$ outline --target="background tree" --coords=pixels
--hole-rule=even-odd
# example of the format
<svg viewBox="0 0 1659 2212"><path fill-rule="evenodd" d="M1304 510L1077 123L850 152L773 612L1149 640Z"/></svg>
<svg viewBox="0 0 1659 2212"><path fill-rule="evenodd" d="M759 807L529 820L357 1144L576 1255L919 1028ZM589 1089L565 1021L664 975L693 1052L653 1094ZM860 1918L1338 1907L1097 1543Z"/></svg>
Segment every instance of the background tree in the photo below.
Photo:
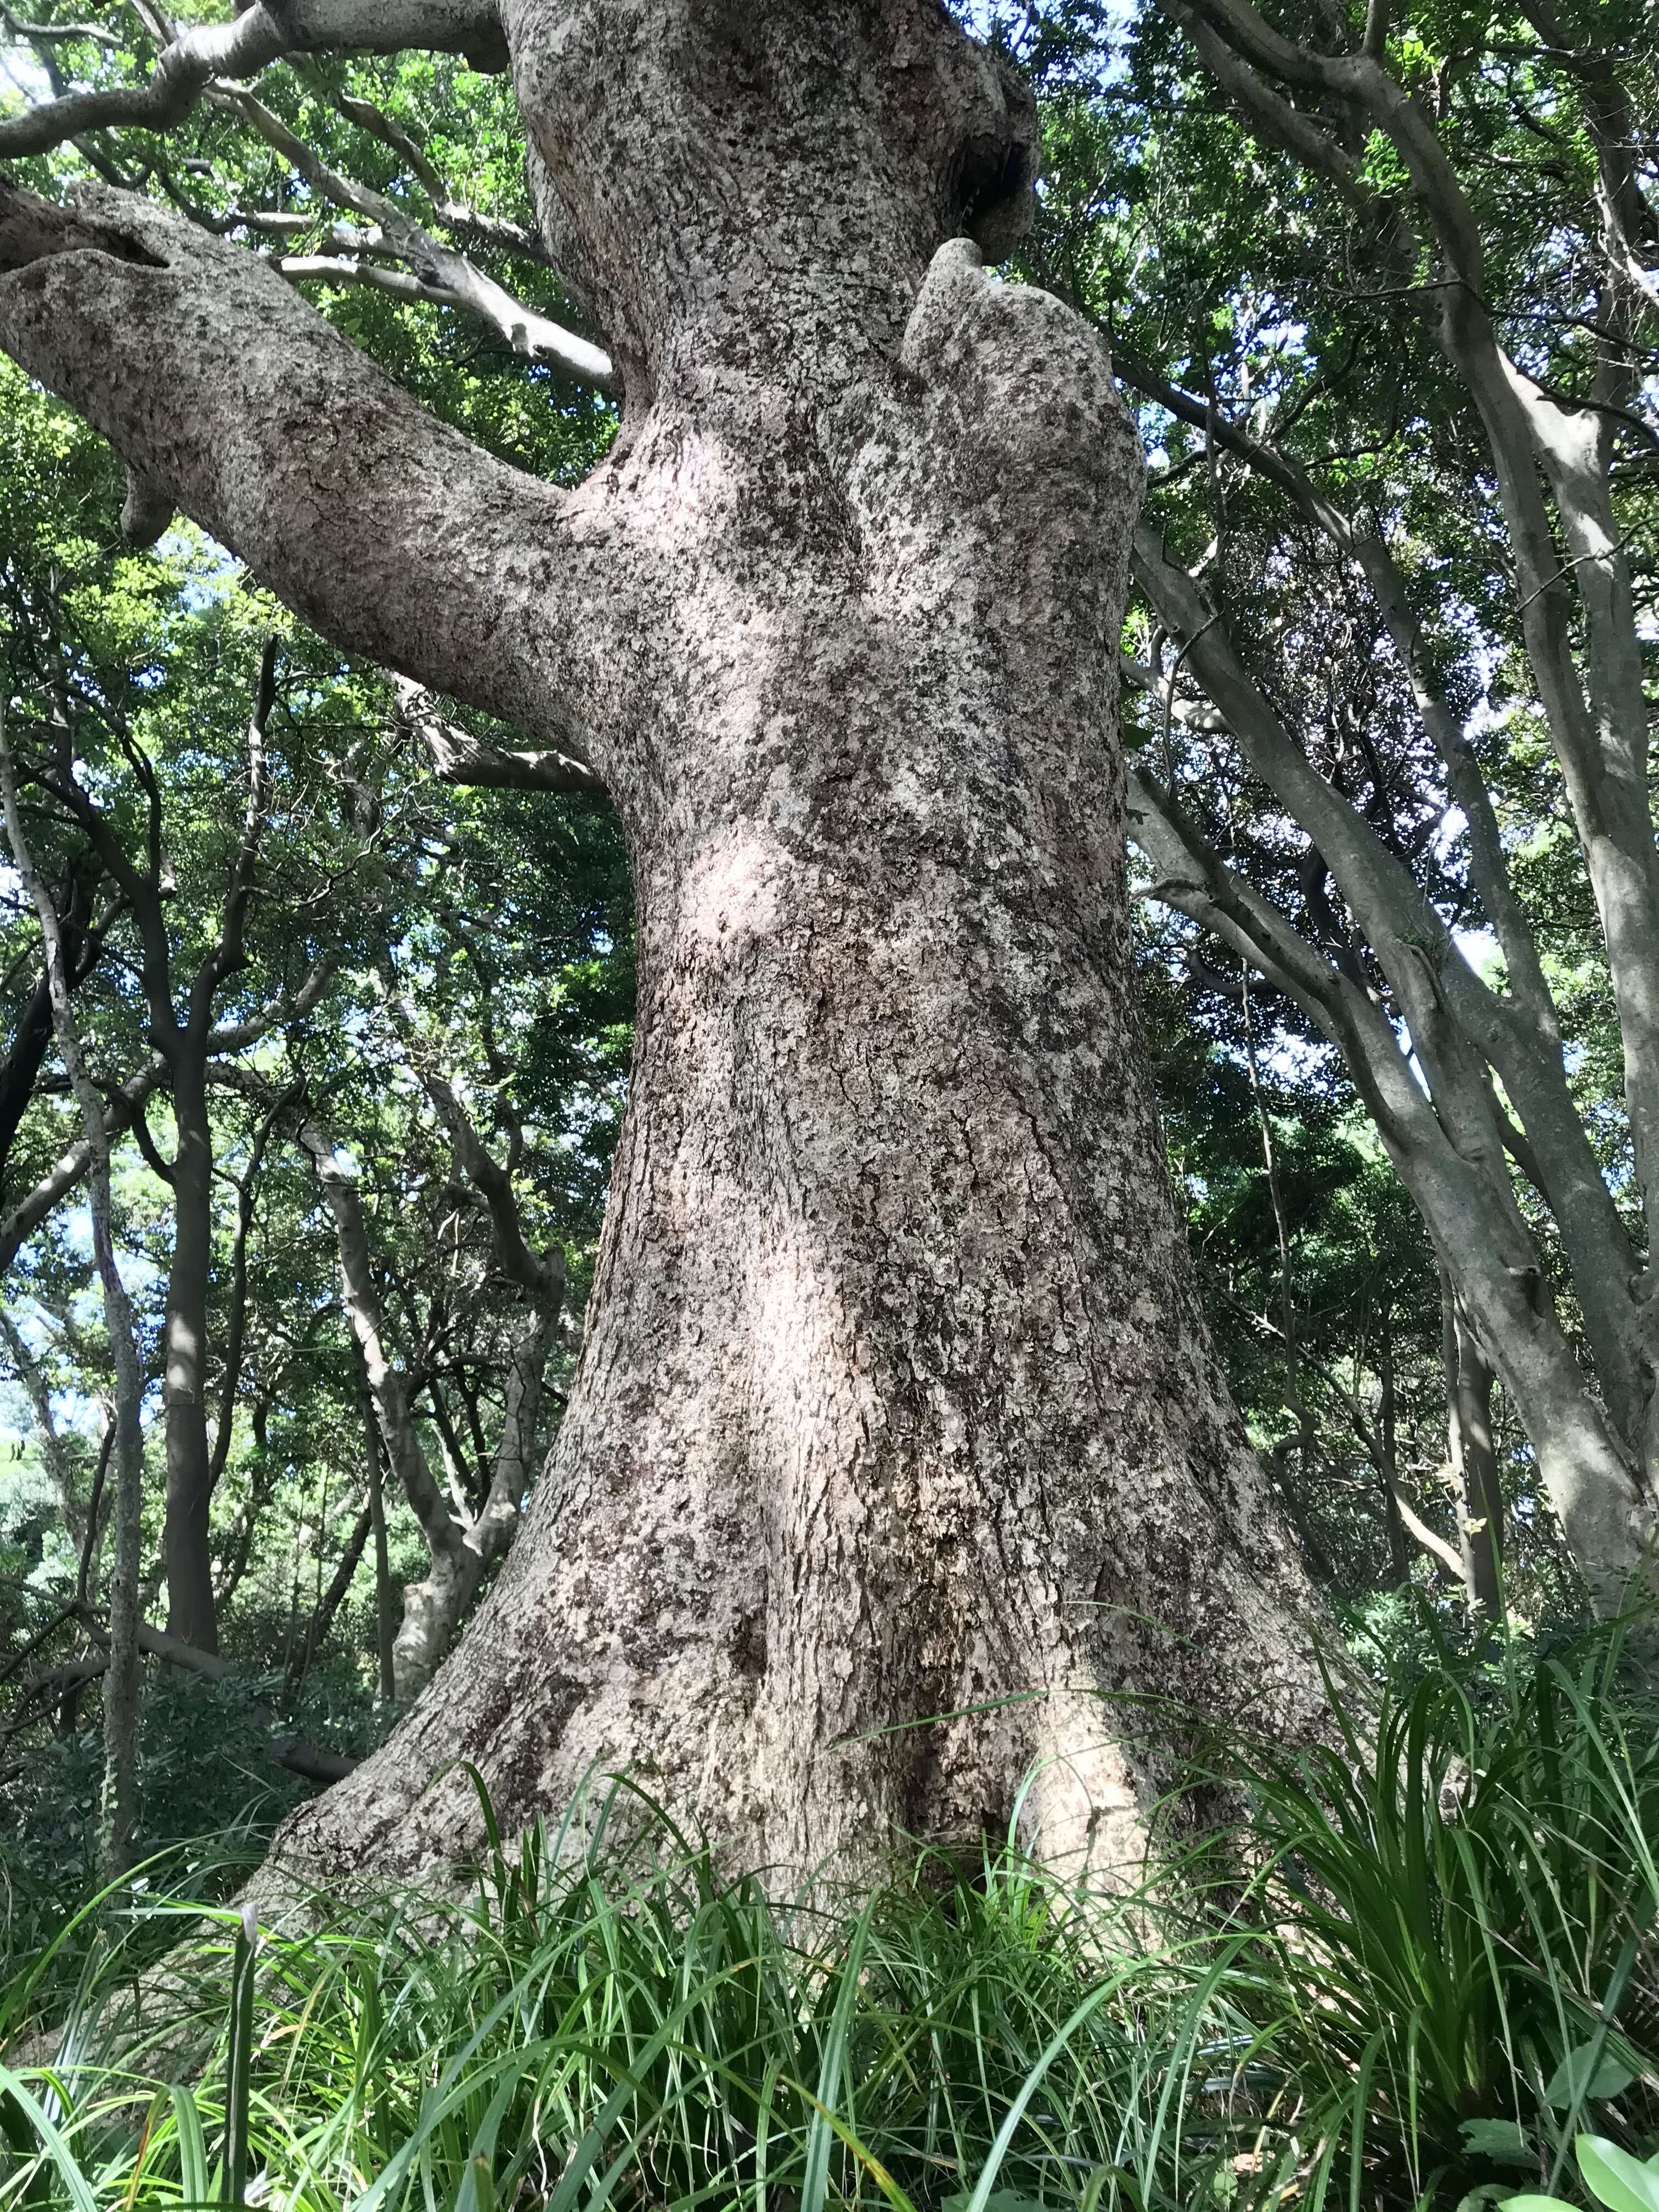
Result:
<svg viewBox="0 0 1659 2212"><path fill-rule="evenodd" d="M326 1113L374 1180L380 1231L392 1224L398 1298L448 1319L437 1358L469 1452L498 1456L512 1318L472 1262L477 1223L445 1241L451 1140L421 1079L440 1063L517 1131L515 1184L534 1243L570 1246L573 1299L585 1297L630 1009L626 876L611 820L590 803L434 791L426 745L387 690L299 632L286 637L266 732L270 802L240 975L207 1071L213 1192L206 1331L213 1491L203 1528L216 1613L229 1615L226 1664L204 1671L143 1619L139 1638L172 1672L152 1681L139 1767L148 1833L239 1808L270 1747L282 1762L272 1810L301 1774L327 1778L370 1739L379 1627L389 1652L420 1552L419 1530L394 1493L378 1545L366 1516L363 1401L337 1292L334 1236L298 1137L304 1100ZM236 775L270 607L185 530L140 561L118 539L119 482L84 430L18 389L19 413L34 429L0 490L9 523L2 574L20 613L4 635L9 702L27 732L50 672L76 719L85 776L113 836L161 822L164 928L181 964L213 948L246 806ZM20 1524L19 1598L8 1610L10 1767L19 1818L72 1889L78 1854L63 1824L96 1749L108 1498L95 1510L114 1379L88 1307L88 1256L78 1213L87 1152L65 1142L74 1108L51 1049L40 1054L11 1152L12 1192L33 1222L6 1285L6 1336L22 1390L12 1419L52 1466L46 1519ZM159 1171L173 1150L171 1082L149 1049L144 939L118 895L104 908L103 967L75 1001L112 1134L115 1237L138 1318L149 1430L159 1421L153 1382L167 1320L179 1195ZM143 1605L171 1578L161 1455L149 1474ZM15 1001L26 1017L41 954L39 919L21 904L6 924ZM23 803L42 848L74 854L77 818L31 783ZM388 1021L387 994L405 966L421 979L422 1033ZM518 1452L538 1455L547 1431L519 1387ZM251 1018L320 969L328 983L270 1023ZM447 1450L429 1411L419 1426L441 1486ZM138 1066L149 1123L115 1113L139 1089L121 1077ZM52 1754L16 1762L19 1729ZM119 713L128 750L106 732Z"/></svg>
<svg viewBox="0 0 1659 2212"><path fill-rule="evenodd" d="M1653 1538L1649 998L1656 950L1654 840L1648 772L1653 345L1652 51L1644 10L1402 8L1318 25L1223 0L1169 5L1139 20L1127 78L1104 94L1075 83L1053 111L1057 179L1032 267L1112 323L1119 373L1142 403L1155 489L1134 556L1144 612L1125 669L1146 702L1132 802L1160 890L1264 975L1336 1044L1451 1277L1464 1322L1504 1377L1580 1569L1602 1607L1620 1604Z"/></svg>

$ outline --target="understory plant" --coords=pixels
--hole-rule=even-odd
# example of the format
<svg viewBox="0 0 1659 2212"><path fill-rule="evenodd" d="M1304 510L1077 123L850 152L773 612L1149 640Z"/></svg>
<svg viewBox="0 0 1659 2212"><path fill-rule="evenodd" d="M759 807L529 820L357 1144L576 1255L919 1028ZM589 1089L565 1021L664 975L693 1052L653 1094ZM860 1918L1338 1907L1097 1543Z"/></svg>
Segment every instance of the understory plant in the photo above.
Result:
<svg viewBox="0 0 1659 2212"><path fill-rule="evenodd" d="M1574 2161L1574 2138L1591 2135L1638 2169L1659 2145L1659 2047L1651 1942L1659 1822L1659 1749L1616 1635L1525 1668L1437 1663L1340 1748L1297 1753L1235 1738L1197 1780L1224 1784L1247 1815L1231 1832L1169 1853L1143 1895L1110 1901L1075 1890L1004 1844L972 1866L921 1853L907 1878L863 1899L775 1898L755 1878L731 1876L625 1788L507 1843L495 1832L469 1893L409 1887L355 1901L293 1900L254 1939L242 1913L129 1892L109 1907L50 2063L25 2063L21 2003L0 2103L9 2154L0 2206L157 2208L249 2201L329 2212L484 2212L489 2208L893 2205L896 2212L1293 2206L1464 2211L1531 2192L1582 2201L1601 2168ZM180 1940L134 2010L131 1946Z"/></svg>
<svg viewBox="0 0 1659 2212"><path fill-rule="evenodd" d="M1315 2154L1316 2172L1350 2203L1478 2201L1520 2172L1554 2185L1568 2170L1572 2136L1591 2112L1626 2146L1646 2142L1658 2123L1659 1987L1652 1937L1659 1891L1659 1715L1621 1627L1528 1663L1510 1651L1492 1662L1440 1656L1409 1687L1384 1691L1363 1733L1335 1697L1340 1741L1310 1751L1231 1736L1207 1778L1243 1795L1247 1817L1235 1830L1206 1838L1169 1893L1190 1897L1189 1923L1246 1933L1228 1961L1226 1993L1252 2025L1240 2065L1278 2086L1276 2113Z"/></svg>

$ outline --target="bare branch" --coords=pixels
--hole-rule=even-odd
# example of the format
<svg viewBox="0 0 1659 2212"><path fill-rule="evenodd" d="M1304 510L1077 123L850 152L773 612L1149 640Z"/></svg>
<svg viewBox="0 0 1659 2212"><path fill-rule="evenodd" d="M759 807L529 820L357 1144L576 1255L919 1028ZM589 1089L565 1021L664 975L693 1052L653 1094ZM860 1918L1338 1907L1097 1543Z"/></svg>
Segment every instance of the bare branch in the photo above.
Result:
<svg viewBox="0 0 1659 2212"><path fill-rule="evenodd" d="M1517 1109L1563 1231L1604 1382L1622 1417L1635 1389L1627 1291L1637 1261L1567 1086L1558 1030L1531 1005L1501 997L1477 975L1446 923L1414 878L1346 798L1321 776L1280 725L1203 590L1164 555L1151 526L1136 533L1133 562L1137 578L1173 635L1191 641L1190 665L1237 737L1244 757L1319 847L1394 990L1421 1052L1443 1054L1437 1103L1449 1115L1462 1094L1470 1116L1462 1139L1485 1153L1487 1128L1501 1135L1491 1097L1462 1061L1469 1053L1497 1070ZM1513 1203L1506 1171L1488 1159L1493 1205Z"/></svg>
<svg viewBox="0 0 1659 2212"><path fill-rule="evenodd" d="M1395 1507L1404 1525L1417 1542L1445 1566L1461 1584L1464 1579L1463 1562L1458 1550L1431 1528L1415 1510L1396 1477L1386 1477Z"/></svg>
<svg viewBox="0 0 1659 2212"><path fill-rule="evenodd" d="M108 49L119 49L121 39L106 27L88 22L47 24L21 21L8 9L0 8L0 21L11 38L40 46L71 42L93 43Z"/></svg>
<svg viewBox="0 0 1659 2212"><path fill-rule="evenodd" d="M222 1055L240 1050L260 1040L273 1029L302 1018L317 1006L335 977L333 961L325 958L316 963L298 990L283 994L240 1022L219 1027L210 1033L205 1048L210 1054Z"/></svg>
<svg viewBox="0 0 1659 2212"><path fill-rule="evenodd" d="M278 1733L268 1753L276 1764L325 1785L344 1778L360 1762L313 1744L289 1729L268 1707L255 1702L251 1709L255 1717ZM218 1684L235 1678L236 1669L227 1661L141 1622L137 1630L137 1644L142 1652L191 1675ZM77 1680L94 1680L107 1666L107 1653L100 1650L87 1659L71 1662ZM100 1644L107 1639L89 1612L86 1617L89 1632Z"/></svg>
<svg viewBox="0 0 1659 2212"><path fill-rule="evenodd" d="M491 1217L498 1258L504 1273L540 1301L552 1303L555 1316L565 1285L563 1255L556 1246L543 1255L533 1252L526 1242L511 1175L489 1153L451 1085L435 1075L422 1073L422 1080L451 1134L459 1165L485 1200Z"/></svg>
<svg viewBox="0 0 1659 2212"><path fill-rule="evenodd" d="M318 192L332 204L363 216L378 227L388 248L412 265L423 287L447 296L447 301L483 321L516 353L609 392L618 384L610 356L599 348L519 302L468 259L435 240L397 203L345 176L325 162L262 101L234 86L217 84L213 89L214 100L239 114ZM307 274L319 273L302 260ZM283 273L297 274L291 264Z"/></svg>
<svg viewBox="0 0 1659 2212"><path fill-rule="evenodd" d="M68 94L0 123L0 156L38 155L82 134L121 125L164 131L184 120L214 77L247 78L291 51L334 50L391 53L414 46L466 53L477 67L504 69L507 58L495 7L471 0L258 0L228 23L195 27L167 44L146 86Z"/></svg>
<svg viewBox="0 0 1659 2212"><path fill-rule="evenodd" d="M421 685L398 679L399 717L420 737L439 779L448 783L494 788L557 792L604 799L607 794L603 781L587 763L562 752L506 750L477 739L436 714L432 702Z"/></svg>
<svg viewBox="0 0 1659 2212"><path fill-rule="evenodd" d="M407 1380L388 1352L381 1303L375 1283L367 1230L353 1173L338 1159L333 1138L309 1115L300 1122L297 1139L310 1158L336 1231L343 1296L349 1321L361 1352L387 1455L434 1554L458 1549L464 1534L433 1479L419 1444L410 1409Z"/></svg>
<svg viewBox="0 0 1659 2212"><path fill-rule="evenodd" d="M1160 0L1165 12L1186 31L1210 72L1236 100L1263 136L1334 185L1348 199L1369 207L1373 197L1358 165L1334 137L1278 93L1258 70L1233 50L1190 0Z"/></svg>

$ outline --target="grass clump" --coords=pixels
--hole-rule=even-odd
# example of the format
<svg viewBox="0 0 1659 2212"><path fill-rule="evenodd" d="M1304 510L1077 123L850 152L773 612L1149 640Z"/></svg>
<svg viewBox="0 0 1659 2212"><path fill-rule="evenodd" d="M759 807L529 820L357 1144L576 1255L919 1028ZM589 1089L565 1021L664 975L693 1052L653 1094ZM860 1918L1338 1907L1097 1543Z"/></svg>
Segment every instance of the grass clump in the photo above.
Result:
<svg viewBox="0 0 1659 2212"><path fill-rule="evenodd" d="M1249 1932L1228 1966L1227 1994L1253 2024L1243 2063L1276 2082L1300 2144L1316 2147L1312 2201L1454 2205L1518 2173L1553 2185L1569 2172L1572 2135L1593 2108L1607 2131L1653 2148L1659 2121L1659 1990L1652 1937L1659 1888L1659 1708L1626 1678L1623 1638L1616 1632L1528 1668L1437 1662L1408 1689L1384 1694L1364 1738L1348 1729L1340 1747L1299 1753L1234 1738L1215 1771L1244 1796L1249 1818L1237 1832L1205 1842L1188 1865L1193 1913Z"/></svg>
<svg viewBox="0 0 1659 2212"><path fill-rule="evenodd" d="M854 2203L967 2212L1235 2206L1473 2208L1530 2190L1583 2201L1574 2136L1589 2134L1639 2160L1659 2149L1659 2057L1652 1949L1659 1752L1645 1704L1621 1685L1617 1638L1489 1680L1447 1662L1382 1705L1375 1730L1336 1753L1297 1755L1236 1740L1201 1780L1226 1783L1249 1818L1166 1863L1146 1896L1121 1904L1081 1896L1005 1848L969 1874L922 1858L911 1878L838 1911L775 1900L751 1878L726 1879L661 1817L627 1845L536 1827L509 1850L497 1838L465 1900L407 1890L251 1944L236 1913L219 1911L141 2036L108 2040L125 1938L90 1960L53 2061L0 2075L0 2114L11 2149L0 2206L161 2208L245 2200L334 2212L493 2212L496 2206L783 2207L800 2212ZM145 1944L178 1907L127 1898L121 1910ZM181 2022L203 2039L185 2065Z"/></svg>

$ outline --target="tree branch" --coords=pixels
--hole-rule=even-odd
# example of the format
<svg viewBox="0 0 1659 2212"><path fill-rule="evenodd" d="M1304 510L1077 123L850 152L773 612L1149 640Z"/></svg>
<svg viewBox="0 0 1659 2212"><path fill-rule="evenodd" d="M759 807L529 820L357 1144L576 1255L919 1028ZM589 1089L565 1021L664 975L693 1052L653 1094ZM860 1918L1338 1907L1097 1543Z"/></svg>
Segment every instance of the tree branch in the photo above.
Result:
<svg viewBox="0 0 1659 2212"><path fill-rule="evenodd" d="M410 1407L408 1382L388 1352L380 1299L375 1284L366 1225L354 1176L337 1159L333 1139L309 1115L301 1122L297 1139L311 1160L335 1227L343 1302L353 1334L360 1348L388 1461L403 1487L434 1559L459 1549L464 1531L434 1480L416 1432Z"/></svg>
<svg viewBox="0 0 1659 2212"><path fill-rule="evenodd" d="M277 1740L268 1747L271 1759L290 1771L325 1785L344 1778L360 1762L314 1745L291 1729L268 1706L255 1701L251 1709L254 1716L277 1733ZM236 1669L228 1662L141 1622L137 1631L139 1650L191 1675L218 1684L235 1678ZM94 1680L107 1666L107 1654L100 1650L70 1664L77 1681ZM97 1623L88 1617L88 1630L100 1644L106 1639Z"/></svg>
<svg viewBox="0 0 1659 2212"><path fill-rule="evenodd" d="M93 1162L93 1147L85 1136L66 1150L46 1176L0 1222L0 1276L9 1269L25 1241L48 1218L66 1194L85 1177ZM118 1089L102 1109L105 1142L112 1144L130 1127L135 1114L166 1074L165 1064L158 1058Z"/></svg>
<svg viewBox="0 0 1659 2212"><path fill-rule="evenodd" d="M1394 990L1427 1068L1440 1077L1434 1100L1450 1126L1462 1120L1461 1144L1485 1158L1497 1116L1469 1059L1497 1070L1519 1114L1564 1234L1600 1369L1622 1425L1633 1400L1628 1289L1637 1262L1567 1087L1558 1035L1533 1006L1502 998L1475 973L1448 926L1414 878L1346 799L1322 777L1291 740L1245 667L1224 623L1192 577L1164 555L1152 528L1144 524L1136 532L1133 561L1137 579L1172 635L1190 641L1189 664L1236 737L1245 758L1319 848ZM1489 1158L1484 1168L1494 1206L1513 1205L1507 1172Z"/></svg>
<svg viewBox="0 0 1659 2212"><path fill-rule="evenodd" d="M477 267L465 255L444 246L410 217L398 203L339 173L325 162L262 101L235 87L215 87L213 99L241 116L316 192L336 205L364 216L379 228L376 242L413 266L427 296L435 296L482 321L516 353L608 392L617 389L615 368L605 350L523 305ZM316 275L318 257L302 258L284 266L282 273ZM359 281L374 283L373 276L362 275Z"/></svg>
<svg viewBox="0 0 1659 2212"><path fill-rule="evenodd" d="M565 1270L562 1253L555 1246L544 1255L533 1252L526 1242L510 1173L498 1164L483 1145L451 1085L436 1076L422 1073L422 1083L450 1131L458 1164L484 1199L490 1215L498 1260L505 1274L541 1303L550 1303L555 1316L564 1290Z"/></svg>
<svg viewBox="0 0 1659 2212"><path fill-rule="evenodd" d="M91 187L80 205L64 210L0 184L0 342L26 369L108 435L129 466L170 489L179 506L236 554L295 611L343 647L414 676L578 757L588 750L581 730L621 616L607 533L625 525L571 509L578 498L498 462L418 407L247 250L216 240L179 213L136 197Z"/></svg>
<svg viewBox="0 0 1659 2212"><path fill-rule="evenodd" d="M434 711L434 703L420 685L401 678L397 683L399 719L420 738L439 780L451 784L494 788L556 792L604 799L608 795L603 781L588 763L562 752L506 750L474 738Z"/></svg>
<svg viewBox="0 0 1659 2212"><path fill-rule="evenodd" d="M82 134L120 125L164 131L185 119L213 77L249 77L289 52L327 50L393 52L413 47L465 53L479 69L504 69L507 59L496 8L471 0L256 0L229 23L194 27L166 46L146 86L67 94L0 123L0 156L37 155Z"/></svg>

